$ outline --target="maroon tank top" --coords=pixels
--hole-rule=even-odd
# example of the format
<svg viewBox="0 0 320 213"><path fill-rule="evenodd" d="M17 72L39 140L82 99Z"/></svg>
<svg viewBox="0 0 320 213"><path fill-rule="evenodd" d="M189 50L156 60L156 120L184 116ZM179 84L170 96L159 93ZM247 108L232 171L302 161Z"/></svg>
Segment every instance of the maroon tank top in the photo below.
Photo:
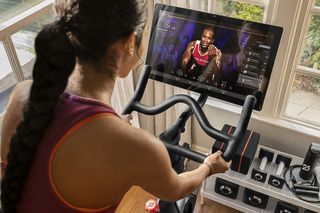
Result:
<svg viewBox="0 0 320 213"><path fill-rule="evenodd" d="M196 60L197 64L203 67L206 67L209 63L209 56L208 52L204 53L205 54L200 53L200 42L198 39L195 44L195 46L192 54L193 54L194 59Z"/></svg>
<svg viewBox="0 0 320 213"><path fill-rule="evenodd" d="M25 182L21 200L18 206L18 212L25 213L64 213L87 212L92 212L111 213L115 211L119 203L99 209L87 209L75 207L65 201L59 194L52 185L50 174L50 158L58 144L66 135L70 130L79 127L84 124L89 120L101 116L113 115L118 116L112 108L98 101L82 97L64 93L59 100L55 110L54 117L51 124L45 132L41 143L39 144L33 160L31 168Z"/></svg>

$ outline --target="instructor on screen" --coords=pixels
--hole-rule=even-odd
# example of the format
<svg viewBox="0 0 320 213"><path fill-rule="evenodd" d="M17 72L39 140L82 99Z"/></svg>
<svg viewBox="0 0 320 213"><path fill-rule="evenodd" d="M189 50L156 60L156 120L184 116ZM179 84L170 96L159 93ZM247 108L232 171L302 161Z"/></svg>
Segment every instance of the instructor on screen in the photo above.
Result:
<svg viewBox="0 0 320 213"><path fill-rule="evenodd" d="M217 84L219 77L218 78L221 65L221 59L222 55L220 50L215 46L213 45L214 39L214 31L212 27L206 27L203 31L201 36L201 40L191 41L188 45L181 59L180 63L180 67L187 75L188 79L202 83L211 84Z"/></svg>

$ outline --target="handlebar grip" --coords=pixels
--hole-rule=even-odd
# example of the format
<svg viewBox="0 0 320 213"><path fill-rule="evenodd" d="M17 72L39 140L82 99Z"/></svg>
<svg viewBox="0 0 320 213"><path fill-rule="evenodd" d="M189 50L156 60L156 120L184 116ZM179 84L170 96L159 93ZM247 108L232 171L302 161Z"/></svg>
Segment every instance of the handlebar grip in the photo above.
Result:
<svg viewBox="0 0 320 213"><path fill-rule="evenodd" d="M198 152L196 152L186 148L179 145L174 145L164 142L165 145L168 151L170 151L188 158L189 159L199 163L203 163L205 159L207 156Z"/></svg>
<svg viewBox="0 0 320 213"><path fill-rule="evenodd" d="M242 111L240 115L239 122L235 131L235 135L240 134L245 134L245 132L247 129L248 124L253 110L256 103L256 97L252 95L248 95L245 100L244 104L243 105Z"/></svg>
<svg viewBox="0 0 320 213"><path fill-rule="evenodd" d="M237 150L238 146L239 143L240 145L240 141L235 139L234 139L230 141L229 142L227 148L225 151L225 152L222 153L221 157L227 162L228 162L233 159L234 156Z"/></svg>
<svg viewBox="0 0 320 213"><path fill-rule="evenodd" d="M122 115L131 114L134 109L134 105L136 102L140 102L143 96L149 77L149 76L151 72L151 66L147 65L144 65L143 69L140 76L139 80L136 87L136 91L123 110Z"/></svg>
<svg viewBox="0 0 320 213"><path fill-rule="evenodd" d="M249 122L254 106L256 102L256 98L252 95L248 95L245 100L242 110L239 120L239 122L233 135L233 137L228 143L227 149L225 151L222 155L222 158L226 161L230 161L234 156L244 136L248 126Z"/></svg>

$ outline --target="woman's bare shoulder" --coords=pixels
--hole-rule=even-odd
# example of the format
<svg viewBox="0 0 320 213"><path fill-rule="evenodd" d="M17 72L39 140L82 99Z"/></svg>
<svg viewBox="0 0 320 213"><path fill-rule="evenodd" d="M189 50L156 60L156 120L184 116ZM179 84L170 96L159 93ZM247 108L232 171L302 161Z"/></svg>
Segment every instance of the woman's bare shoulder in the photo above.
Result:
<svg viewBox="0 0 320 213"><path fill-rule="evenodd" d="M91 146L88 148L93 149L91 153L109 153L109 155L118 154L118 151L121 149L123 154L127 154L140 153L146 150L152 149L153 146L158 146L159 142L157 138L153 135L144 130L139 128L133 127L128 123L124 121L120 118L111 114L97 117L91 120L71 134L73 135L68 139L71 141L76 141L78 146L85 147ZM64 147L68 147L69 143L64 143ZM87 151L85 148L83 151ZM71 142L70 146L72 146Z"/></svg>
<svg viewBox="0 0 320 213"><path fill-rule="evenodd" d="M100 134L105 134L105 138L107 135L115 140L114 146L118 148L116 151L121 150L121 154L123 155L123 160L124 164L126 164L130 161L133 168L138 169L137 166L142 168L148 165L147 159L158 165L163 163L163 159L168 155L164 145L159 139L152 134L140 128L133 127L120 119L114 119L114 122L110 119L106 124L110 129ZM127 165L122 165L124 167Z"/></svg>
<svg viewBox="0 0 320 213"><path fill-rule="evenodd" d="M115 116L105 116L99 121L100 120L93 121L92 125L93 125L98 128L99 128L98 134L101 135L101 138L105 138L107 134L110 137L114 137L118 141L120 141L131 146L131 145L135 146L140 144L144 145L144 143L153 143L158 142L158 140L155 136L148 132L140 128L134 127L129 124L123 120Z"/></svg>
<svg viewBox="0 0 320 213"><path fill-rule="evenodd" d="M162 156L165 151L163 144L152 134L144 130L139 128L133 127L129 124L118 117L114 116L105 116L98 119L93 120L85 127L84 131L86 136L81 136L81 138L91 138L90 144L91 148L96 147L95 153L102 152L108 152L110 156L115 155L114 157L120 154L126 157L122 158L126 158L130 156L148 156L152 155L152 158L159 156ZM138 158L135 159L130 161L139 160ZM94 134L94 141L92 140ZM86 146L85 144L82 145Z"/></svg>
<svg viewBox="0 0 320 213"><path fill-rule="evenodd" d="M9 99L8 107L10 107L10 104L18 102L19 103L25 103L28 99L32 83L32 80L26 80L17 84L13 90L10 96L10 101Z"/></svg>
<svg viewBox="0 0 320 213"><path fill-rule="evenodd" d="M7 107L4 119L4 123L5 125L7 121L8 122L10 123L9 127L13 121L13 126L22 119L22 111L28 100L31 86L32 82L31 80L27 80L17 84L11 93L10 96L7 106Z"/></svg>
<svg viewBox="0 0 320 213"><path fill-rule="evenodd" d="M31 86L32 82L31 80L27 80L17 84L11 93L10 96L5 113L2 124L1 139L1 156L3 160L5 158L8 151L9 143L10 140L15 131L17 126L22 119L22 112L25 105L28 99Z"/></svg>

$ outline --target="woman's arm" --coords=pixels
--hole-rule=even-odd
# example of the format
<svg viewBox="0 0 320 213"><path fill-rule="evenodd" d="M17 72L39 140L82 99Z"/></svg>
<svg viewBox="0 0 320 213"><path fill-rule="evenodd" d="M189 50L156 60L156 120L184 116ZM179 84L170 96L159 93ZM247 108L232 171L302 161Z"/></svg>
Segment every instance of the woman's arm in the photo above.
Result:
<svg viewBox="0 0 320 213"><path fill-rule="evenodd" d="M164 200L175 201L189 194L199 186L206 177L210 175L210 170L209 165L212 169L212 174L224 172L229 168L230 164L224 161L221 156L221 151L207 157L206 161L208 165L203 164L198 168L192 171L179 174L179 175L172 169L168 153L163 143L159 139L141 130L136 134L136 138L140 140L139 144L135 149L135 159L131 159L130 161L135 168L135 172L131 176L134 185L139 185L145 190Z"/></svg>

